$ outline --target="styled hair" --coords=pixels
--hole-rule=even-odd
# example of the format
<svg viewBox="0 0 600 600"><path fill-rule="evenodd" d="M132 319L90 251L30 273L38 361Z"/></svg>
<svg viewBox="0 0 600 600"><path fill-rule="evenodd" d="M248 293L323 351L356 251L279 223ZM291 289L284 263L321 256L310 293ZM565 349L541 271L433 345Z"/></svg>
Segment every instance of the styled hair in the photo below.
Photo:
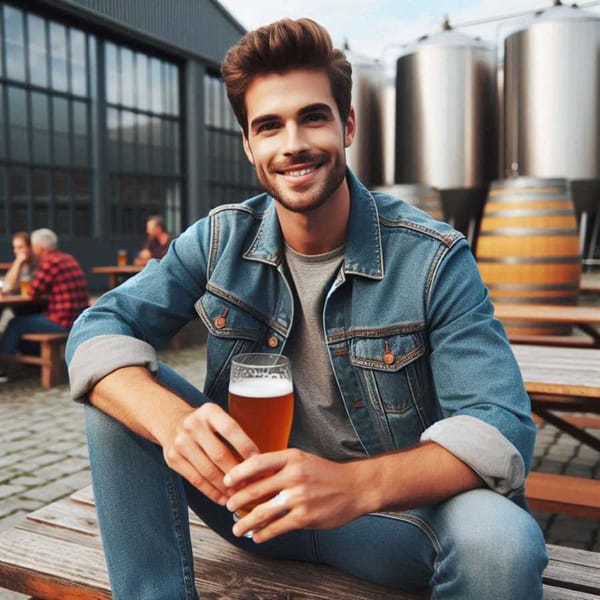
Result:
<svg viewBox="0 0 600 600"><path fill-rule="evenodd" d="M160 215L152 215L148 217L147 216L146 222L149 223L151 222L155 224L153 225L157 225L164 231L166 231L166 228L164 218Z"/></svg>
<svg viewBox="0 0 600 600"><path fill-rule="evenodd" d="M303 18L297 20L283 19L247 33L226 54L221 71L230 103L244 134L248 135L248 121L245 97L248 88L256 76L274 73L282 74L294 69L310 69L323 71L328 75L332 92L343 124L345 124L349 114L351 103L352 71L351 65L342 51L334 48L329 34L325 28L311 19Z"/></svg>
<svg viewBox="0 0 600 600"><path fill-rule="evenodd" d="M31 247L31 242L30 235L28 232L22 231L17 231L19 232L15 232L12 236L12 241L19 239L23 241L28 247Z"/></svg>
<svg viewBox="0 0 600 600"><path fill-rule="evenodd" d="M45 228L44 228L33 231L31 234L31 242L32 246L38 246L52 250L56 249L58 244L58 239L56 234L52 230Z"/></svg>

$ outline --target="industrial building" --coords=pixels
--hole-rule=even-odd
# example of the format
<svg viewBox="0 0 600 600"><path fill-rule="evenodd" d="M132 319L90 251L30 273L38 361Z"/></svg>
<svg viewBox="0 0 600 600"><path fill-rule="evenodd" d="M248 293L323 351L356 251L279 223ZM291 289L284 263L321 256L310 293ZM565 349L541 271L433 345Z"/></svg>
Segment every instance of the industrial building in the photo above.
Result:
<svg viewBox="0 0 600 600"><path fill-rule="evenodd" d="M89 272L90 265L115 262L117 248L127 248L132 255L143 242L146 215L163 214L171 233L176 234L217 205L251 196L258 188L253 171L242 151L238 126L229 107L218 69L227 49L242 36L245 30L216 0L41 0L22 1L0 0L0 260L11 260L10 237L14 231L50 227L58 233L62 248L76 255Z"/></svg>

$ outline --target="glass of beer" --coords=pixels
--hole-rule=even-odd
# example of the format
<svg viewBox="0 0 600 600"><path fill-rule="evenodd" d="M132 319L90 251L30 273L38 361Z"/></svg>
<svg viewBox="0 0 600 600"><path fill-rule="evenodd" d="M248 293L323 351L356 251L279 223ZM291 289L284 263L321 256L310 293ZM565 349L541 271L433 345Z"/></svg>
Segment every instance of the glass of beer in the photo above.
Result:
<svg viewBox="0 0 600 600"><path fill-rule="evenodd" d="M21 278L20 283L20 294L23 296L29 296L29 293L31 281L30 277L26 276L25 276Z"/></svg>
<svg viewBox="0 0 600 600"><path fill-rule="evenodd" d="M292 423L294 402L292 377L290 363L287 357L263 353L239 354L232 359L228 401L230 414L240 425L244 431L256 444L262 453L286 449L288 442ZM242 517L266 499L263 498L238 510L236 516Z"/></svg>
<svg viewBox="0 0 600 600"><path fill-rule="evenodd" d="M118 266L126 266L127 264L127 250L123 249L119 249L117 255L117 262Z"/></svg>

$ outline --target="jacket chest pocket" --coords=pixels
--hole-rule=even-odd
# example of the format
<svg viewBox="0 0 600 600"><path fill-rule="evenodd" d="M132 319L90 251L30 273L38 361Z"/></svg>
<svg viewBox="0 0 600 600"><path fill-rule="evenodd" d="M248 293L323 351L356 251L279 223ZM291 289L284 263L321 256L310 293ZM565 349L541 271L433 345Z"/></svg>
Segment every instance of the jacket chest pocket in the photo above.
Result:
<svg viewBox="0 0 600 600"><path fill-rule="evenodd" d="M217 296L207 293L196 302L196 309L208 331L207 348L207 364L205 392L211 399L222 404L226 402L231 358L237 354L252 351L255 347L257 340L264 336L265 324L248 312L236 305Z"/></svg>
<svg viewBox="0 0 600 600"><path fill-rule="evenodd" d="M414 364L426 353L422 332L387 336L383 335L372 335L353 338L350 345L350 360L355 369L363 387L363 392L375 410L384 413L389 419L395 415L404 419L413 420L420 430L424 425L420 407L423 387Z"/></svg>

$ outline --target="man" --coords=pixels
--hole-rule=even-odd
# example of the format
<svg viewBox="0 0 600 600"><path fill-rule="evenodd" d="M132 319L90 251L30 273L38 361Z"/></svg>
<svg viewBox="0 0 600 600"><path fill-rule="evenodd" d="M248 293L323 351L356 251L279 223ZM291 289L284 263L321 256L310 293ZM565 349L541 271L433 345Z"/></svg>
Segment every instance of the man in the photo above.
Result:
<svg viewBox="0 0 600 600"><path fill-rule="evenodd" d="M146 222L146 227L147 241L143 248L138 254L134 260L134 264L144 266L151 258L161 259L167 252L171 239L171 237L167 231L162 217L158 215L149 216Z"/></svg>
<svg viewBox="0 0 600 600"><path fill-rule="evenodd" d="M196 598L186 511L188 505L218 533L241 548L263 555L331 564L363 578L402 589L432 587L437 599L542 598L541 573L547 561L542 536L533 518L522 508L524 476L532 458L535 430L520 373L463 236L403 202L367 191L345 167L345 148L353 142L356 124L350 104L351 68L341 52L332 48L328 32L311 20L281 21L247 34L226 56L222 70L229 97L241 126L244 149L267 193L240 204L217 208L175 240L166 256L106 296L76 322L67 347L73 397L85 400L94 489L114 598ZM294 420L289 450L263 454L226 411L231 356L248 351L284 353L291 358L295 385ZM205 390L201 393L157 361L155 348L162 345L197 312L209 330ZM235 524L230 513L254 500L269 497ZM402 511L389 517L380 510Z"/></svg>
<svg viewBox="0 0 600 600"><path fill-rule="evenodd" d="M2 289L2 293L20 293L20 281L23 279L30 280L35 273L37 266L36 258L31 248L30 235L26 232L16 232L12 238L12 246L15 259L6 273L4 277Z"/></svg>
<svg viewBox="0 0 600 600"><path fill-rule="evenodd" d="M25 333L41 333L68 332L76 318L89 305L86 278L77 260L72 256L57 249L58 240L56 234L49 229L38 229L31 234L32 251L37 260L38 268L31 282L28 293L34 299L47 299L47 306L44 312L18 315L10 321L0 341L0 362L3 357L9 357L17 352L21 337ZM9 380L6 372L3 368L0 372L0 382L4 383Z"/></svg>

